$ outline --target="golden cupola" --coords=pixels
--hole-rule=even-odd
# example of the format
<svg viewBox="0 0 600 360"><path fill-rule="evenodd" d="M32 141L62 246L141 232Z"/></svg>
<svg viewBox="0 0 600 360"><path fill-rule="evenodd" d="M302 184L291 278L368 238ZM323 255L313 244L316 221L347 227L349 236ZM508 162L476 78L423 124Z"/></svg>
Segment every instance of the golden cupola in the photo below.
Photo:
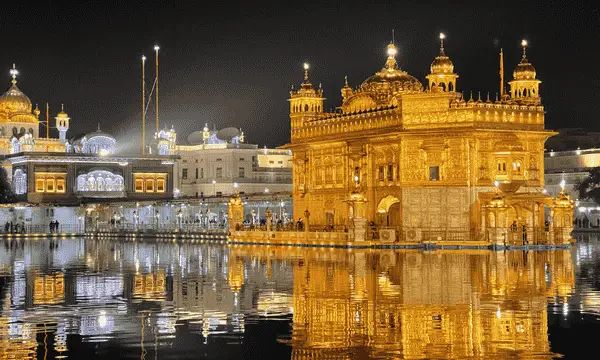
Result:
<svg viewBox="0 0 600 360"><path fill-rule="evenodd" d="M325 98L323 98L323 91L320 85L318 89L314 89L309 79L309 64L304 62L304 80L301 85L300 89L296 90L292 87L290 94L290 114L292 125L292 127L300 126L306 122L318 118L323 112L323 105Z"/></svg>
<svg viewBox="0 0 600 360"><path fill-rule="evenodd" d="M423 86L419 80L399 68L396 59L397 49L392 41L387 47L387 53L388 55L385 66L381 70L364 81L361 86L361 91L366 92L372 92L380 100L384 97L401 93L413 93L423 91Z"/></svg>
<svg viewBox="0 0 600 360"><path fill-rule="evenodd" d="M342 100L342 102L344 102L352 96L353 92L352 88L349 86L347 76L345 76L345 82L344 86L341 90Z"/></svg>
<svg viewBox="0 0 600 360"><path fill-rule="evenodd" d="M16 122L23 123L38 122L37 116L32 113L32 102L17 86L16 76L19 74L13 63L13 67L10 71L12 78L12 85L4 94L0 96L0 122Z"/></svg>
<svg viewBox="0 0 600 360"><path fill-rule="evenodd" d="M426 77L429 81L429 90L436 92L440 91L445 92L451 92L456 91L456 80L459 76L454 73L454 66L449 57L445 54L444 45L445 34L440 32L440 50L439 55L435 58L430 67L431 73Z"/></svg>
<svg viewBox="0 0 600 360"><path fill-rule="evenodd" d="M514 80L510 81L509 83L511 90L511 98L525 104L532 104L536 105L540 103L539 88L540 80L536 79L536 71L532 64L527 60L526 48L528 44L526 40L522 40L521 44L523 53L521 60L513 72Z"/></svg>

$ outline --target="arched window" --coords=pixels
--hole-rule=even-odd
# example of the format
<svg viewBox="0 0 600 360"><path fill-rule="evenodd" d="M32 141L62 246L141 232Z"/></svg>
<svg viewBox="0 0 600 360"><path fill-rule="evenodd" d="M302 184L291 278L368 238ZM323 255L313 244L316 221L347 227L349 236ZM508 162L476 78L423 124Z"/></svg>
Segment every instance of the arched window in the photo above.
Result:
<svg viewBox="0 0 600 360"><path fill-rule="evenodd" d="M443 81L442 83L441 81L440 86L444 92L445 90L446 92L446 85Z"/></svg>
<svg viewBox="0 0 600 360"><path fill-rule="evenodd" d="M305 106L305 111L308 112L309 111L309 107L307 103Z"/></svg>
<svg viewBox="0 0 600 360"><path fill-rule="evenodd" d="M27 175L21 169L17 169L14 173L13 178L13 185L15 194L18 195L25 194L27 191Z"/></svg>
<svg viewBox="0 0 600 360"><path fill-rule="evenodd" d="M517 161L513 162L513 174L518 175L520 175L522 172L521 165L520 161Z"/></svg>
<svg viewBox="0 0 600 360"><path fill-rule="evenodd" d="M26 129L23 127L22 126L19 133L21 134L25 134L26 133Z"/></svg>
<svg viewBox="0 0 600 360"><path fill-rule="evenodd" d="M28 134L34 135L34 131L33 128L29 128L28 132L30 133Z"/></svg>
<svg viewBox="0 0 600 360"><path fill-rule="evenodd" d="M450 82L448 86L448 91L454 91L454 87L452 82Z"/></svg>
<svg viewBox="0 0 600 360"><path fill-rule="evenodd" d="M122 176L118 174L114 174L108 171L102 170L95 170L86 174L82 174L77 177L77 191L84 192L107 191L124 191L123 187L124 181Z"/></svg>

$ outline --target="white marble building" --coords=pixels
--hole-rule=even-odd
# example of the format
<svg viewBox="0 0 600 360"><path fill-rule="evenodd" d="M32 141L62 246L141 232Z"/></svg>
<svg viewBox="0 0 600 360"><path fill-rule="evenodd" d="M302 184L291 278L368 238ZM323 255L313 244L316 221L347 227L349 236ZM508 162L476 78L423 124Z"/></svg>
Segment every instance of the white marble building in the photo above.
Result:
<svg viewBox="0 0 600 360"><path fill-rule="evenodd" d="M174 186L180 190L179 196L195 197L226 196L233 194L236 185L240 194L287 193L291 193L292 173L291 152L288 150L259 148L258 145L245 143L243 132L234 128L227 128L220 131L210 130L206 125L202 131L194 132L188 138L189 145L177 145L176 154L180 156L176 164L177 179Z"/></svg>

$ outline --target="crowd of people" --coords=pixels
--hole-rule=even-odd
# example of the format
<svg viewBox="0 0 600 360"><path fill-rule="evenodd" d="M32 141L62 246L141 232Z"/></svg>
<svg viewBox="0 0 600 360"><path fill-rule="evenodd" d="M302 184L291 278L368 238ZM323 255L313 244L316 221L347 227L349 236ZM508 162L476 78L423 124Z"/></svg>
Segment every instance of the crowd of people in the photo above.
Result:
<svg viewBox="0 0 600 360"><path fill-rule="evenodd" d="M4 230L5 233L25 233L26 228L24 222L18 223L14 223L11 221L5 223Z"/></svg>

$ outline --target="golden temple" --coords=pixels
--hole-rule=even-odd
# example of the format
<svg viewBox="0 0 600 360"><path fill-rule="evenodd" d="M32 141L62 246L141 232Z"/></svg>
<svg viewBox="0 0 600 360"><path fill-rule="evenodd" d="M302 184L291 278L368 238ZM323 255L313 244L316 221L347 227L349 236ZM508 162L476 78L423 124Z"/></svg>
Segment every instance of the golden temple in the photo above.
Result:
<svg viewBox="0 0 600 360"><path fill-rule="evenodd" d="M8 90L0 97L0 155L10 154L12 149L16 147L24 151L47 152L65 152L66 148L65 143L59 139L49 137L49 129L47 129L45 136L40 136L40 123L47 127L49 122L49 115L47 110L46 117L46 122L39 120L40 110L36 104L35 109L32 103L28 96L23 93L17 86L17 76L19 73L13 63L13 67L10 72L12 79L12 84ZM63 107L62 111L56 115L56 127L61 131L66 132L69 126L69 118Z"/></svg>
<svg viewBox="0 0 600 360"><path fill-rule="evenodd" d="M290 91L291 142L284 146L293 151L293 194L295 219L303 216L313 229L348 229L352 232L367 232L367 223L382 230L388 238L416 241L435 240L425 234L443 229L471 234L470 240L485 240L492 243L505 243L507 228L523 230L527 242L546 243L567 243L570 237L573 206L569 199L560 206L544 191L544 144L547 138L557 134L544 128L544 111L539 92L539 81L526 53L526 41L522 42L522 58L514 70L509 92L494 100L470 97L467 101L457 89L458 75L444 47L445 37L442 33L439 54L431 63L427 86L400 68L396 60L397 48L393 42L387 46L387 59L383 68L367 79L357 88L351 88L347 79L341 90L342 103L336 112L325 112L323 89L313 87L309 78L309 64L304 64L304 80L299 89ZM355 238L365 237L357 233Z"/></svg>

